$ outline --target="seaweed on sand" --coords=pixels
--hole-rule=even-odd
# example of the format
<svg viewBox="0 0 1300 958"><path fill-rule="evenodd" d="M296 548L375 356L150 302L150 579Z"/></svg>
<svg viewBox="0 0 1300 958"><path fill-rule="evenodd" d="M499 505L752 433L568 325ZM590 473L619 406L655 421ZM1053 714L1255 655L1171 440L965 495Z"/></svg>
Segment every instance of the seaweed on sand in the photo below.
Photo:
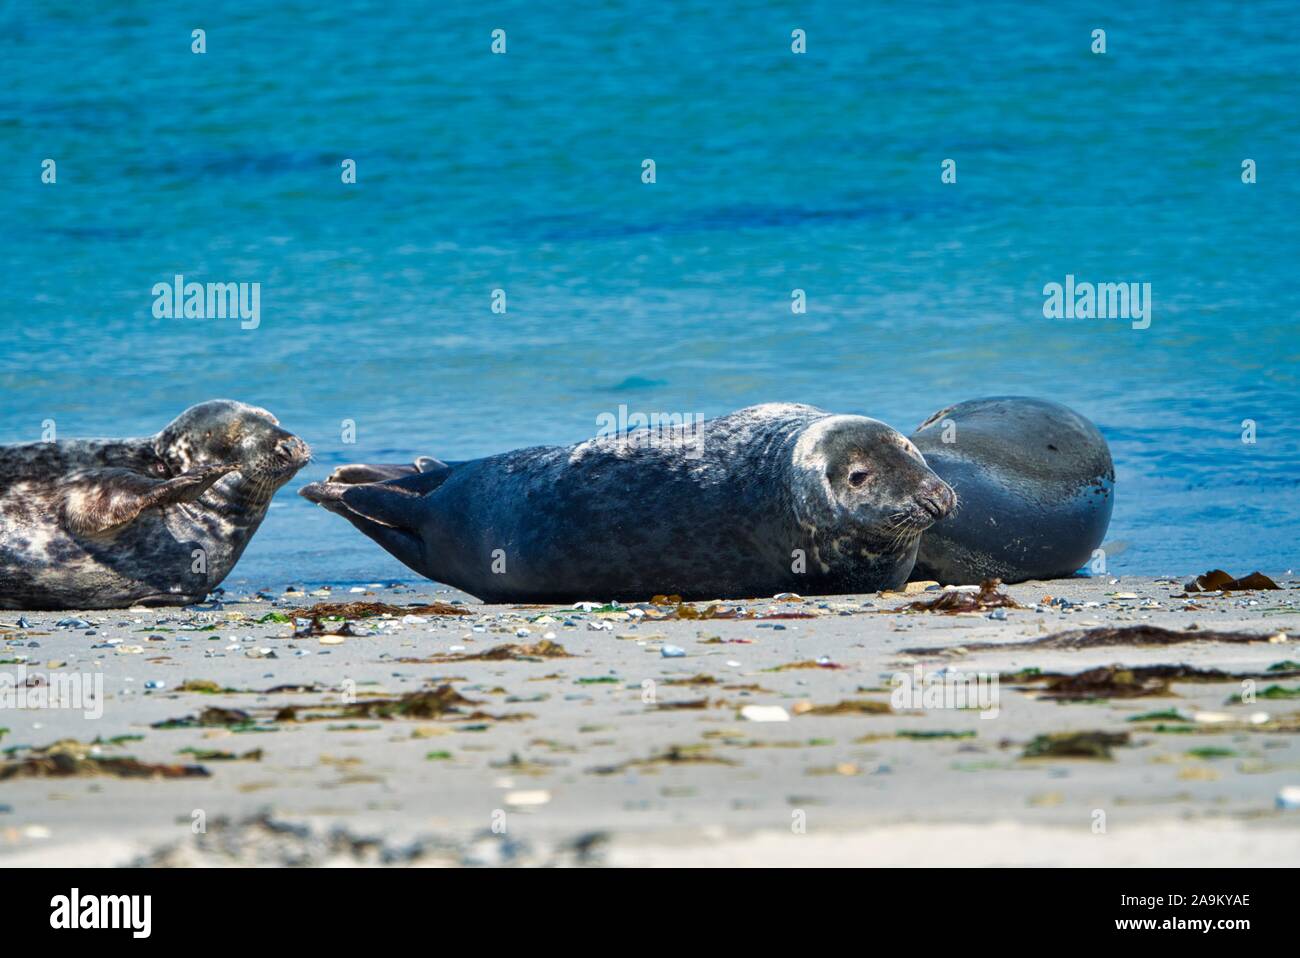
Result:
<svg viewBox="0 0 1300 958"><path fill-rule="evenodd" d="M1237 681L1267 677L1277 677L1279 673L1233 673L1215 669L1202 669L1184 665L1163 665L1135 666L1107 665L1072 674L1044 672L1028 674L1003 675L1002 680L1023 686L1042 685L1044 698L1062 701L1082 701L1115 698L1130 698L1174 695L1169 683L1176 681L1208 683Z"/></svg>
<svg viewBox="0 0 1300 958"><path fill-rule="evenodd" d="M977 592L954 590L945 591L933 599L918 599L893 611L915 611L954 614L966 612L981 612L999 608L1019 609L1023 607L1008 594L1000 590L1001 580L995 578L982 581Z"/></svg>
<svg viewBox="0 0 1300 958"><path fill-rule="evenodd" d="M1034 649L1073 650L1119 646L1134 647L1160 647L1190 642L1255 643L1272 641L1276 634L1191 629L1180 631L1148 624L1137 624L1126 626L1103 626L1085 629L1068 630L1041 638L1015 642L987 642L963 644L962 648L967 651L1011 650ZM939 646L903 650L909 655L935 655L951 653L952 647Z"/></svg>
<svg viewBox="0 0 1300 958"><path fill-rule="evenodd" d="M388 719L393 718L407 718L428 719L450 714L460 715L460 706L480 704L476 701L460 695L450 684L443 684L435 688L408 693L395 699L378 699L346 705L343 710L344 716Z"/></svg>
<svg viewBox="0 0 1300 958"><path fill-rule="evenodd" d="M6 762L0 769L0 780L42 777L60 778L73 777L172 778L207 777L210 773L200 765L158 764L145 763L131 757L112 757L96 754L94 748L74 740L63 740L41 749L32 749L23 757Z"/></svg>
<svg viewBox="0 0 1300 958"><path fill-rule="evenodd" d="M1189 593L1198 592L1266 590L1278 590L1281 588L1271 578L1257 571L1246 576L1235 578L1221 569L1212 569L1185 585L1185 591Z"/></svg>
<svg viewBox="0 0 1300 958"><path fill-rule="evenodd" d="M153 723L150 727L158 729L169 729L203 727L250 727L254 721L252 716L244 710L215 707L209 707L202 710L198 716L190 716Z"/></svg>
<svg viewBox="0 0 1300 958"><path fill-rule="evenodd" d="M429 616L446 615L470 615L471 610L445 602L436 602L422 605L400 606L383 603L358 601L343 603L320 603L297 612L298 616L316 620L323 619L360 619L388 615L398 616L413 615Z"/></svg>
<svg viewBox="0 0 1300 958"><path fill-rule="evenodd" d="M509 643L496 646L482 652L439 655L424 658L412 657L398 659L402 664L438 664L469 661L540 661L547 659L574 657L560 644L548 639L543 639L533 644L519 644Z"/></svg>
<svg viewBox="0 0 1300 958"><path fill-rule="evenodd" d="M411 615L426 616L459 616L472 614L471 610L443 602L420 605L400 606L383 603L358 601L343 603L320 603L307 608L292 611L293 618L302 620L303 624L295 630L295 637L306 637L329 633L323 622L343 623L336 634L357 635L349 626L349 621L377 617L386 615L400 617Z"/></svg>
<svg viewBox="0 0 1300 958"><path fill-rule="evenodd" d="M735 766L737 762L712 754L706 745L682 746L672 745L664 752L656 754L644 759L636 759L609 766L601 766L590 769L591 773L601 775L615 774L629 769L650 768L663 765L708 764Z"/></svg>
<svg viewBox="0 0 1300 958"><path fill-rule="evenodd" d="M815 705L810 702L801 702L794 705L792 711L797 715L829 716L836 715L893 714L893 709L889 703L873 700L856 699L843 701L830 705Z"/></svg>
<svg viewBox="0 0 1300 958"><path fill-rule="evenodd" d="M1047 758L1074 758L1111 760L1111 747L1129 745L1129 732L1080 731L1078 732L1052 733L1037 736L1025 748L1022 757L1026 759Z"/></svg>

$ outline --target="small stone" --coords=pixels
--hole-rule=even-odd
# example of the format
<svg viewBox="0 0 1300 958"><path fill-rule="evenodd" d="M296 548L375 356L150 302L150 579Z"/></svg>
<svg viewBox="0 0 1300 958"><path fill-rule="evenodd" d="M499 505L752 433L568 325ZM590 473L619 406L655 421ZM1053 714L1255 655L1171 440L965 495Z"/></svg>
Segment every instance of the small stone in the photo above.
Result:
<svg viewBox="0 0 1300 958"><path fill-rule="evenodd" d="M1276 804L1279 809L1300 809L1300 786L1286 786L1281 789L1276 798Z"/></svg>
<svg viewBox="0 0 1300 958"><path fill-rule="evenodd" d="M504 798L505 804L520 807L534 807L544 805L550 802L551 798L549 791L543 790L533 790L529 791L517 791L508 793Z"/></svg>
<svg viewBox="0 0 1300 958"><path fill-rule="evenodd" d="M742 718L755 722L786 722L790 720L788 712L781 706L765 706L747 705L742 708L740 712Z"/></svg>

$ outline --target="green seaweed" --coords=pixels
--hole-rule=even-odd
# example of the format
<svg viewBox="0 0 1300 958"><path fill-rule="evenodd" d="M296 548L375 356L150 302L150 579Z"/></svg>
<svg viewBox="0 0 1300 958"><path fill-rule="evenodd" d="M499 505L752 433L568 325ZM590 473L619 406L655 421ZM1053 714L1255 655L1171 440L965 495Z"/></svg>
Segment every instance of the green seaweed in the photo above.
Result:
<svg viewBox="0 0 1300 958"><path fill-rule="evenodd" d="M1256 693L1256 698L1272 700L1287 700L1300 698L1300 687L1288 688L1277 685L1271 685ZM1244 700L1240 693L1227 699L1227 704L1241 704Z"/></svg>
<svg viewBox="0 0 1300 958"><path fill-rule="evenodd" d="M1127 718L1127 721L1132 722L1161 721L1165 720L1178 721L1186 721L1186 717L1175 709L1166 709L1163 710L1147 712Z"/></svg>
<svg viewBox="0 0 1300 958"><path fill-rule="evenodd" d="M252 716L242 710L213 707L207 707L197 716L189 716L152 723L151 727L157 729L177 729L203 727L227 727L234 731L246 730L246 726L254 724Z"/></svg>
<svg viewBox="0 0 1300 958"><path fill-rule="evenodd" d="M177 754L189 754L197 761L261 761L264 754L262 749L256 749L240 754L232 752L217 750L206 750L194 748L180 749Z"/></svg>
<svg viewBox="0 0 1300 958"><path fill-rule="evenodd" d="M1080 731L1039 735L1026 746L1022 758L1028 759L1041 758L1075 758L1108 760L1112 758L1111 747L1129 744L1129 732Z"/></svg>
<svg viewBox="0 0 1300 958"><path fill-rule="evenodd" d="M201 679L199 680L187 680L179 685L175 690L179 692L190 692L206 694L216 694L235 691L231 689L225 689L214 681Z"/></svg>
<svg viewBox="0 0 1300 958"><path fill-rule="evenodd" d="M1212 759L1236 757L1237 753L1233 750L1225 748L1215 747L1198 747L1200 748L1191 749L1186 752L1187 756L1203 759Z"/></svg>
<svg viewBox="0 0 1300 958"><path fill-rule="evenodd" d="M1041 668L1037 667L1028 667L1012 673L1005 674L1001 677L1001 681L1017 682L1039 677L1043 674Z"/></svg>
<svg viewBox="0 0 1300 958"><path fill-rule="evenodd" d="M98 736L92 741L91 745L107 745L116 746L133 741L143 741L145 736L137 734L124 734L104 739Z"/></svg>

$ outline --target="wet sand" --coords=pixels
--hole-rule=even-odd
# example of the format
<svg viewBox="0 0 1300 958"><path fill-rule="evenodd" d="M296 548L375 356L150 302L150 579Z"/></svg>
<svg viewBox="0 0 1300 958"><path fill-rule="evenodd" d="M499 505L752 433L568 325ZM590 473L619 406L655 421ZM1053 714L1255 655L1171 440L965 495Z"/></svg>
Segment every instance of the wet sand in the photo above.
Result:
<svg viewBox="0 0 1300 958"><path fill-rule="evenodd" d="M1300 780L1300 677L1287 664L1300 662L1300 580L1276 576L1283 590L1185 596L1180 579L1097 578L1014 585L1005 591L1024 607L952 615L894 610L938 593L720 602L712 614L743 610L742 618L684 618L669 604L599 610L487 606L433 586L227 596L218 608L77 613L0 613L0 671L46 682L51 675L103 675L102 717L67 708L0 709L0 864L379 864L840 865L1294 865L1300 862L1300 811L1287 806ZM892 701L894 675L942 670L999 677L995 712ZM353 618L344 635L298 635L301 610L319 602L453 603L469 614ZM1072 674L1109 665L1184 665L1228 674L1186 679L1112 673L1110 691L1057 701L1031 671ZM1171 645L1024 646L1067 630L1146 624L1187 633ZM1259 641L1206 641L1214 631L1250 632ZM171 776L120 777L149 770L122 760L169 767ZM507 644L514 658L467 658ZM1068 742L1040 737L1070 732L1105 733ZM1018 643L1016 648L975 650L977 643ZM692 603L684 613L709 615L708 603Z"/></svg>

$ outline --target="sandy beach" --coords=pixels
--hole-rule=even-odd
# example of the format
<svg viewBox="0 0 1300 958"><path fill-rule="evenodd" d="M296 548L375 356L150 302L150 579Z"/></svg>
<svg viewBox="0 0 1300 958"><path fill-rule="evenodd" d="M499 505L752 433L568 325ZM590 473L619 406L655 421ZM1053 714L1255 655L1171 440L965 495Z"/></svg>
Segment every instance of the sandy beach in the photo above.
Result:
<svg viewBox="0 0 1300 958"><path fill-rule="evenodd" d="M1280 590L1186 594L1181 578L1084 578L1004 587L1015 606L993 603L955 614L909 608L945 597L936 588L896 594L568 608L487 606L433 585L231 594L205 607L76 613L0 612L0 668L29 693L77 674L102 685L103 701L0 710L0 863L14 865L1011 865L1294 865L1300 862L1300 579L1277 575ZM898 676L932 682L979 675L983 697L962 703L899 699ZM305 613L316 605L360 602L395 607L345 610L343 616Z"/></svg>

